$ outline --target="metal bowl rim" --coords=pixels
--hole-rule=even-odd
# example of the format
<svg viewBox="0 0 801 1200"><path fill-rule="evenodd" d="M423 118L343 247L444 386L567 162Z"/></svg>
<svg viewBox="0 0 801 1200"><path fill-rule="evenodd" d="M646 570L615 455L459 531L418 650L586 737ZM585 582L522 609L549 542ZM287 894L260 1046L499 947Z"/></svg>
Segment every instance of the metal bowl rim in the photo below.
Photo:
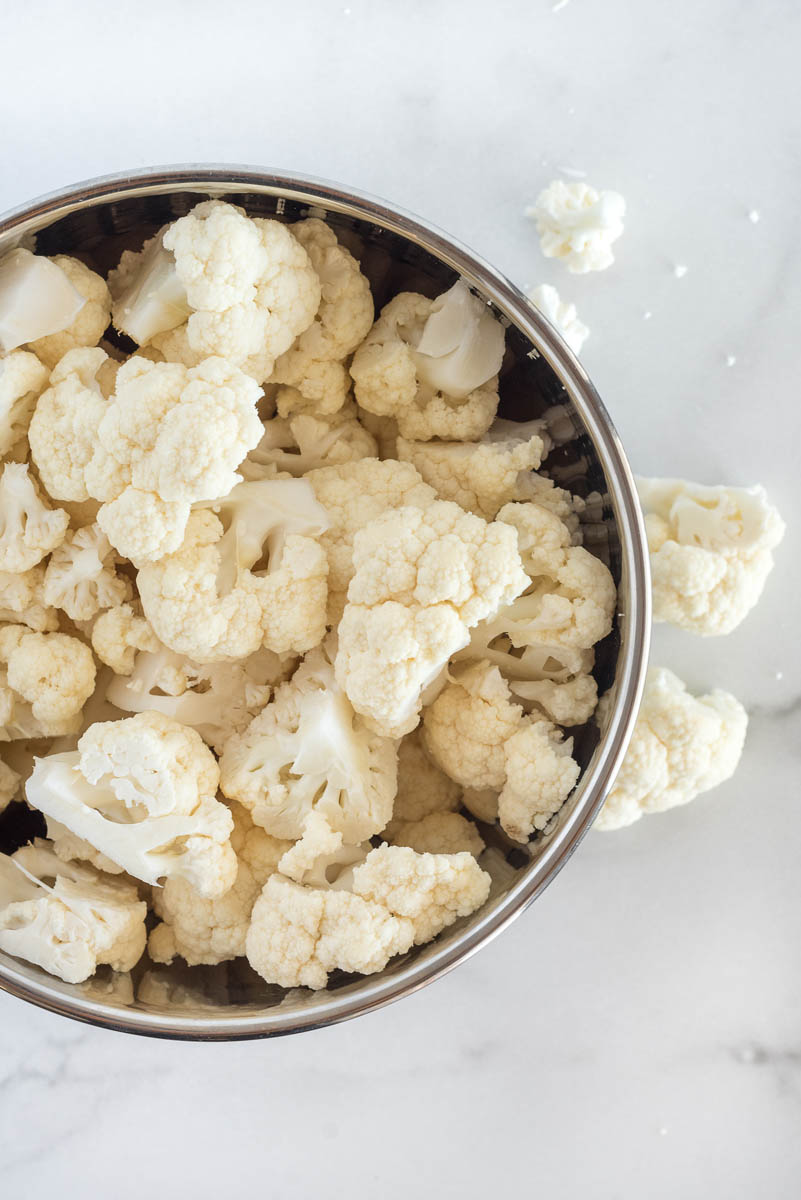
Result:
<svg viewBox="0 0 801 1200"><path fill-rule="evenodd" d="M579 798L572 813L541 854L489 913L478 915L451 944L434 950L423 964L412 963L391 977L367 976L354 994L320 991L302 1010L282 1012L280 1005L256 1015L171 1017L168 1013L119 1008L78 994L70 998L48 983L29 980L12 966L0 965L0 989L49 1011L113 1030L181 1040L232 1040L283 1035L325 1026L364 1014L420 989L470 957L524 911L559 872L591 826L619 768L629 740L644 685L650 629L650 586L646 540L633 477L614 426L585 370L552 327L516 286L470 249L435 226L371 195L314 177L241 165L189 163L142 169L98 177L43 196L0 215L0 239L13 234L21 236L75 210L123 198L181 191L220 194L246 190L274 195L370 221L408 238L460 273L529 338L554 369L587 428L607 480L621 544L624 621L616 670L616 699L605 734L579 784Z"/></svg>

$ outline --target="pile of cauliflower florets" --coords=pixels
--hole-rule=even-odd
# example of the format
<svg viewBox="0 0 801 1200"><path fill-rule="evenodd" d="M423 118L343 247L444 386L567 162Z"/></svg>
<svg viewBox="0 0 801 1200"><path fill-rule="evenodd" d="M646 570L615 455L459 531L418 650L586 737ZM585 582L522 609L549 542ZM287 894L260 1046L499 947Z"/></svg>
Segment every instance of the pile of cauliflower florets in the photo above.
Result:
<svg viewBox="0 0 801 1200"><path fill-rule="evenodd" d="M289 226L208 200L123 257L107 282L78 260L17 249L0 261L0 707L0 805L23 799L46 818L47 835L0 859L0 947L75 984L104 964L128 972L146 951L156 963L212 964L243 956L269 984L323 988L332 971L371 973L483 905L491 891L476 817L523 843L550 824L580 776L568 730L589 720L597 704L593 648L611 629L617 592L608 568L580 545L579 501L536 472L550 447L544 427L496 421L505 329L461 281L434 300L411 292L395 296L376 318L370 287L355 258L318 218Z"/></svg>
<svg viewBox="0 0 801 1200"><path fill-rule="evenodd" d="M521 844L550 826L580 777L570 730L590 720L598 703L593 649L612 629L617 594L609 569L581 545L581 502L537 472L551 445L542 422L518 425L496 419L505 329L461 281L435 299L402 292L376 318L368 279L328 225L314 218L289 226L207 200L123 257L106 281L76 259L15 249L0 264L0 807L22 800L45 817L47 835L0 859L0 948L75 984L104 964L127 973L146 951L154 963L214 964L244 956L265 982L322 989L333 970L369 974L478 909L491 893L479 823L495 824ZM711 704L699 790L733 758L726 711ZM701 621L713 590L730 593L726 570L715 563L695 595L664 599L690 621ZM671 525L677 504L664 488L654 496L655 563L683 538ZM687 785L685 753L665 768L665 784ZM685 729L695 729L699 702L687 696ZM638 814L646 803L631 785L625 802Z"/></svg>

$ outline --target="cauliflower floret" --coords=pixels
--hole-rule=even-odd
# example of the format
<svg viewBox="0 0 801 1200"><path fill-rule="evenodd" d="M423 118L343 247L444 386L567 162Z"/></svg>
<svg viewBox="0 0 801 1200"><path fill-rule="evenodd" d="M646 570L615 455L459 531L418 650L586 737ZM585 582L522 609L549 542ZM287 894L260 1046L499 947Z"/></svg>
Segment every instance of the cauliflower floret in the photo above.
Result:
<svg viewBox="0 0 801 1200"><path fill-rule="evenodd" d="M491 521L502 506L518 494L521 474L540 467L545 444L540 436L535 435L526 440L510 436L496 439L489 437L482 443L436 442L411 442L398 437L397 450L399 459L412 463L426 482L434 488L441 499L451 501Z"/></svg>
<svg viewBox="0 0 801 1200"><path fill-rule="evenodd" d="M18 350L0 358L0 457L5 457L27 434L30 419L39 396L47 385L48 371L34 354Z"/></svg>
<svg viewBox="0 0 801 1200"><path fill-rule="evenodd" d="M406 952L414 940L414 926L411 920L391 915L386 908L345 891L306 887L276 874L270 877L254 907L246 939L246 952L249 963L267 982L286 987L324 988L333 970L371 974L382 970L393 956Z"/></svg>
<svg viewBox="0 0 801 1200"><path fill-rule="evenodd" d="M67 513L60 509L51 509L41 496L26 464L6 463L0 477L0 571L15 573L26 573L64 540L69 520Z"/></svg>
<svg viewBox="0 0 801 1200"><path fill-rule="evenodd" d="M425 509L436 497L434 490L424 483L413 465L393 461L381 462L376 459L367 459L343 466L323 468L309 472L307 479L328 516L329 526L319 539L328 556L329 576L328 624L337 625L344 610L348 587L353 575L353 542L358 531L387 510L410 505Z"/></svg>
<svg viewBox="0 0 801 1200"><path fill-rule="evenodd" d="M460 671L454 682L448 684L433 703L423 711L423 737L426 748L436 763L454 780L464 788L501 790L505 779L504 745L518 730L523 719L522 707L512 701L508 685L496 667L480 662Z"/></svg>
<svg viewBox="0 0 801 1200"><path fill-rule="evenodd" d="M392 845L409 847L419 854L454 854L465 852L477 858L485 848L485 843L474 825L458 813L438 811L430 813L418 821L392 823L390 838Z"/></svg>
<svg viewBox="0 0 801 1200"><path fill-rule="evenodd" d="M93 524L68 534L65 541L53 551L44 576L44 599L48 605L62 609L73 621L89 621L102 609L109 609L124 603L131 595L131 583L125 577L117 575L115 569L119 560L107 537L97 525Z"/></svg>
<svg viewBox="0 0 801 1200"><path fill-rule="evenodd" d="M254 904L268 878L277 870L279 861L289 848L290 843L273 838L251 821L247 811L235 804L232 808L234 824L230 842L237 858L237 871L231 888L221 897L203 900L184 878L168 878L163 888L154 893L154 910L161 921L150 934L148 941L149 955L154 962L169 963L178 955L189 964L214 964L245 955L246 936Z"/></svg>
<svg viewBox="0 0 801 1200"><path fill-rule="evenodd" d="M264 648L238 662L198 664L161 646L156 652L145 651L137 654L132 670L113 679L106 693L108 701L123 712L159 711L196 730L219 755L233 734L242 732L269 701L274 685L283 681L291 674L297 660L291 656L281 657Z"/></svg>
<svg viewBox="0 0 801 1200"><path fill-rule="evenodd" d="M433 301L415 293L401 293L388 303L354 357L350 368L359 407L379 416L396 419L401 436L420 441L438 437L460 440L476 440L490 427L498 406L498 375L504 352L505 331L481 300L471 294L464 284L460 282Z"/></svg>
<svg viewBox="0 0 801 1200"><path fill-rule="evenodd" d="M425 510L409 507L387 512L356 535L353 551L354 573L339 631L339 647L336 663L337 677L354 707L380 734L396 737L409 732L418 724L422 691L435 679L449 658L469 641L469 628L517 595L528 584L516 548L515 532L501 523L490 524L450 503L435 500Z"/></svg>
<svg viewBox="0 0 801 1200"><path fill-rule="evenodd" d="M109 964L114 971L127 972L138 962L145 948L147 904L139 899L135 885L104 875L87 866L66 865L56 857L48 843L38 839L32 845L24 847L10 857L0 854L0 949L21 958L70 983L80 983L94 973L100 964Z"/></svg>
<svg viewBox="0 0 801 1200"><path fill-rule="evenodd" d="M654 621L667 621L705 636L727 634L737 627L758 600L774 563L772 552L784 536L785 524L761 487L747 489L705 486L678 479L638 479L637 486L645 513L651 565Z"/></svg>
<svg viewBox="0 0 801 1200"><path fill-rule="evenodd" d="M454 811L459 807L461 791L459 785L455 782L433 762L425 750L421 726L401 741L398 750L398 780L391 829L395 822L418 822L432 813Z"/></svg>
<svg viewBox="0 0 801 1200"><path fill-rule="evenodd" d="M534 830L543 830L561 807L578 780L580 769L572 757L573 739L562 740L564 735L549 722L539 720L524 724L504 744L505 782L498 798L498 814L501 826L512 840L525 843Z"/></svg>
<svg viewBox="0 0 801 1200"><path fill-rule="evenodd" d="M80 739L77 750L38 759L25 789L29 803L113 860L131 875L151 884L170 877L184 878L202 897L211 898L222 895L233 885L237 863L229 838L234 823L229 810L215 799L219 775L218 764L197 733L154 711L125 719L93 725Z"/></svg>
<svg viewBox="0 0 801 1200"><path fill-rule="evenodd" d="M565 726L574 726L583 724L590 719L596 708L598 701L597 683L592 675L584 673L562 682L546 679L509 679L509 688L516 698L525 702L524 706L528 712L535 708L555 723Z"/></svg>
<svg viewBox="0 0 801 1200"><path fill-rule="evenodd" d="M54 262L42 256L34 255L30 250L20 247L5 255L0 261L0 352L7 353L28 342L54 334L70 326L86 303L83 295L78 291L65 272Z"/></svg>
<svg viewBox="0 0 801 1200"><path fill-rule="evenodd" d="M86 483L86 469L96 449L99 425L109 406L103 394L98 378L105 364L110 361L104 351L98 348L70 350L50 374L50 386L39 396L28 433L32 456L43 485L53 498L83 503L91 499Z"/></svg>
<svg viewBox="0 0 801 1200"><path fill-rule="evenodd" d="M547 257L562 259L572 274L605 269L615 260L610 246L622 234L625 211L625 200L619 193L612 191L599 191L584 182L568 182L557 180L550 183L539 195L534 205L526 209L526 215L535 220L543 254Z"/></svg>
<svg viewBox="0 0 801 1200"><path fill-rule="evenodd" d="M48 632L58 629L58 616L55 610L45 605L44 590L45 568L40 565L21 573L15 573L0 571L0 622L23 623L36 632Z"/></svg>
<svg viewBox="0 0 801 1200"><path fill-rule="evenodd" d="M376 439L357 421L355 405L350 404L329 416L314 415L302 412L288 418L279 416L265 422L263 438L240 467L241 472L246 479L251 480L265 477L270 471L284 471L294 476L304 475L312 470L377 456ZM279 407L281 396L292 389L282 388L279 392Z"/></svg>
<svg viewBox="0 0 801 1200"><path fill-rule="evenodd" d="M651 668L648 673L642 704L622 766L614 785L595 823L595 829L612 830L631 824L647 813L660 812L688 803L701 793L712 789L732 776L741 758L748 722L746 710L732 695L720 689L698 697L692 696L678 677L666 668ZM597 718L602 723L611 702L608 693L599 704Z"/></svg>
<svg viewBox="0 0 801 1200"><path fill-rule="evenodd" d="M37 735L56 736L73 731L75 720L87 699L93 694L95 682L95 665L90 649L78 639L62 633L34 633L22 625L9 625L0 629L0 662L6 665L7 686L30 707L30 714L41 732ZM17 736L38 736L34 733L22 733Z"/></svg>
<svg viewBox="0 0 801 1200"><path fill-rule="evenodd" d="M338 241L332 230L320 220L312 218L292 225L292 233L308 254L322 287L322 297L315 319L298 337L296 343L277 360L270 382L289 385L293 390L291 409L278 407L282 415L311 408L315 414L332 413L345 403L349 378L341 364L360 344L373 325L374 309L369 282L361 272L357 261Z"/></svg>
<svg viewBox="0 0 801 1200"><path fill-rule="evenodd" d="M313 810L305 817L302 837L288 848L277 865L280 873L298 883L319 887L328 887L336 884L343 877L343 873L365 859L371 848L370 843L366 842L356 845L344 845L342 832L333 830L326 816L320 810Z"/></svg>
<svg viewBox="0 0 801 1200"><path fill-rule="evenodd" d="M261 392L255 382L225 360L210 358L190 370L178 364L131 359L117 373L116 391L97 429L98 444L85 472L89 494L105 502L98 513L98 523L121 554L139 564L157 559L180 547L192 503L226 496L240 479L235 470L263 433L256 406Z"/></svg>
<svg viewBox="0 0 801 1200"><path fill-rule="evenodd" d="M279 654L307 652L321 641L325 631L328 565L325 551L315 538L328 526L327 516L305 480L270 480L239 485L225 500L213 506L228 528L212 512L202 509L191 514L184 542L177 552L139 570L138 584L144 610L162 644L200 663L247 657L263 645ZM263 571L257 564L266 557L268 566Z"/></svg>
<svg viewBox="0 0 801 1200"><path fill-rule="evenodd" d="M116 675L127 676L133 672L138 651L156 653L162 648L147 619L142 617L136 606L124 603L99 615L92 626L91 637L93 649L100 661L109 666Z"/></svg>
<svg viewBox="0 0 801 1200"><path fill-rule="evenodd" d="M111 296L105 280L79 260L65 255L57 255L50 260L61 270L84 301L73 321L65 328L29 343L28 347L51 371L69 350L97 346L109 324L111 309Z"/></svg>
<svg viewBox="0 0 801 1200"><path fill-rule="evenodd" d="M541 285L528 291L528 297L560 334L569 348L578 356L590 332L587 326L580 321L574 304L562 300L556 288L549 285Z"/></svg>
<svg viewBox="0 0 801 1200"><path fill-rule="evenodd" d="M429 941L459 918L469 915L482 905L488 897L491 883L490 876L480 868L472 854L464 852L456 854L419 854L409 847L383 845L369 854L365 862L353 870L352 892L398 917L412 921L414 944L421 944Z"/></svg>
<svg viewBox="0 0 801 1200"><path fill-rule="evenodd" d="M307 254L288 228L277 221L247 217L243 210L221 201L204 201L162 232L163 247L174 254L176 274L192 311L186 324L152 336L151 344L170 359L191 366L209 355L220 355L236 365L261 384L270 374L278 357L290 348L295 338L310 326L320 305L321 285Z"/></svg>
<svg viewBox="0 0 801 1200"><path fill-rule="evenodd" d="M397 757L395 743L372 732L355 712L334 677L330 647L324 646L309 654L290 681L278 687L274 697L243 733L228 740L220 761L222 793L248 807L255 822L277 837L301 838L307 816L314 810L325 816L333 830L342 834L346 843L357 844L385 827L390 817L396 789Z"/></svg>
<svg viewBox="0 0 801 1200"><path fill-rule="evenodd" d="M0 759L0 812L1 814L16 797L18 793L21 780L21 775Z"/></svg>
<svg viewBox="0 0 801 1200"><path fill-rule="evenodd" d="M178 278L174 255L164 248L163 238L166 226L145 242L139 252L124 251L116 268L108 274L108 284L114 300L112 314L115 327L122 330L140 345L140 354L154 361L164 361L164 355L148 344L155 335L169 331L185 324L192 311L182 281Z"/></svg>

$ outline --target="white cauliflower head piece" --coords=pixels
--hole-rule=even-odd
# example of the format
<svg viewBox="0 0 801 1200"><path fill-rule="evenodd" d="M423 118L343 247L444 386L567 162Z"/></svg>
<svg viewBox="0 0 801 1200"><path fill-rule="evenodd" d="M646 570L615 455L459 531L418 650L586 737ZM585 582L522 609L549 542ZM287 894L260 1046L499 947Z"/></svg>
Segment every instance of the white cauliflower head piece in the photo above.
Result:
<svg viewBox="0 0 801 1200"><path fill-rule="evenodd" d="M110 322L111 296L105 280L78 259L64 255L56 255L50 261L60 269L84 301L69 326L29 343L29 347L51 371L67 352L77 348L97 346Z"/></svg>
<svg viewBox="0 0 801 1200"><path fill-rule="evenodd" d="M168 878L163 888L154 892L153 905L160 922L152 931L148 940L149 955L154 962L169 963L178 955L191 965L217 963L244 956L246 937L253 906L269 876L277 870L279 861L292 844L272 837L251 821L247 811L238 805L232 805L234 825L230 841L237 858L236 876L230 889L222 896L207 899L201 898L188 882L180 877Z"/></svg>
<svg viewBox="0 0 801 1200"><path fill-rule="evenodd" d="M15 350L0 359L0 457L4 457L26 436L31 417L38 398L46 386L49 378L47 369L34 354L21 350Z"/></svg>
<svg viewBox="0 0 801 1200"><path fill-rule="evenodd" d="M116 971L128 971L137 963L145 948L147 905L139 899L135 885L103 874L90 867L64 863L56 857L48 843L39 839L10 856L0 855L0 949L21 958L70 983L79 983L93 975L99 965L108 964Z"/></svg>
<svg viewBox="0 0 801 1200"><path fill-rule="evenodd" d="M317 645L325 634L328 566L327 555L317 539L329 522L306 480L267 480L239 485L216 508L218 515L205 508L194 512L189 519L185 539L178 551L139 570L138 585L145 613L162 644L198 663L244 658L264 646L279 654L303 653Z"/></svg>
<svg viewBox="0 0 801 1200"><path fill-rule="evenodd" d="M418 723L422 692L435 679L449 658L469 641L469 628L521 592L528 582L521 565L513 531L500 523L489 524L452 503L436 501L424 509L408 507L385 513L356 535L353 553L355 570L339 632L339 648L336 662L337 676L353 705L376 730L390 737L410 732Z"/></svg>
<svg viewBox="0 0 801 1200"><path fill-rule="evenodd" d="M50 374L50 386L39 396L29 429L29 439L32 457L45 488L53 498L83 503L90 499L86 481L86 469L95 452L99 426L109 406L97 377L110 360L103 350L96 348L70 350Z"/></svg>
<svg viewBox="0 0 801 1200"><path fill-rule="evenodd" d="M0 571L15 573L28 572L64 540L69 522L68 514L61 509L52 509L43 498L30 474L28 464L8 463L4 464L0 481Z"/></svg>
<svg viewBox="0 0 801 1200"><path fill-rule="evenodd" d="M119 560L108 539L98 525L94 524L68 533L64 542L53 551L44 574L44 599L46 604L63 610L73 621L90 621L100 610L118 607L131 597L131 582L115 572Z"/></svg>
<svg viewBox="0 0 801 1200"><path fill-rule="evenodd" d="M526 721L504 744L505 782L498 798L498 814L501 826L513 840L525 843L533 832L545 830L551 819L561 808L579 778L580 768L572 757L573 738L564 739L564 735L547 720Z"/></svg>
<svg viewBox="0 0 801 1200"><path fill-rule="evenodd" d="M80 639L61 633L34 633L23 625L8 625L0 629L0 663L5 664L3 698L8 709L0 726L5 726L6 738L66 735L76 731L81 709L94 690L96 671L91 651ZM6 740L1 733L0 740Z"/></svg>
<svg viewBox="0 0 801 1200"><path fill-rule="evenodd" d="M0 570L0 623L23 623L36 632L55 631L58 627L58 613L46 604L44 596L45 567L38 565L28 571L17 573Z"/></svg>
<svg viewBox="0 0 801 1200"><path fill-rule="evenodd" d="M649 669L642 704L620 772L595 824L597 829L612 830L631 824L647 813L662 812L687 803L731 777L739 762L744 745L748 719L745 709L731 694L719 689L695 698L679 678L667 668ZM599 704L598 720L604 719L609 702L605 696Z"/></svg>
<svg viewBox="0 0 801 1200"><path fill-rule="evenodd" d="M375 457L377 453L377 441L357 419L355 405L349 404L330 416L301 412L287 417L277 416L265 422L263 437L240 467L240 473L248 480L267 478L270 472L283 471L295 476L305 475L309 471ZM280 407L282 396L293 389L281 388L278 401Z"/></svg>
<svg viewBox="0 0 801 1200"><path fill-rule="evenodd" d="M397 756L394 742L373 732L356 713L336 680L328 646L310 653L290 681L279 686L274 697L243 733L231 738L225 746L220 763L222 791L249 809L254 821L279 838L301 838L310 812L318 811L348 844L357 844L384 828L391 816L396 787Z"/></svg>
<svg viewBox="0 0 801 1200"><path fill-rule="evenodd" d="M650 555L654 618L706 636L726 634L735 629L758 601L773 565L773 551L784 537L785 525L776 508L771 505L763 488L710 487L676 479L639 479L637 485L645 516Z"/></svg>
<svg viewBox="0 0 801 1200"><path fill-rule="evenodd" d="M359 407L376 415L395 419L402 437L423 440L438 437L470 441L483 435L493 420L498 406L497 375L504 355L505 331L487 307L460 281L433 301L415 293L401 293L388 303L354 357L350 368Z"/></svg>
<svg viewBox="0 0 801 1200"><path fill-rule="evenodd" d="M248 217L241 208L214 200L203 202L168 227L162 234L162 247L174 256L175 270L191 312L185 325L152 335L151 343L169 359L192 365L209 356L222 356L261 383L270 375L276 360L313 321L321 301L321 283L304 248L288 227L275 220Z"/></svg>
<svg viewBox="0 0 801 1200"><path fill-rule="evenodd" d="M27 785L28 802L88 842L135 877L153 885L165 878L182 877L205 898L221 895L232 885L236 872L236 857L229 842L233 821L229 810L214 798L220 774L216 761L197 733L154 711L117 721L93 725L80 739L77 750L38 759Z"/></svg>
<svg viewBox="0 0 801 1200"><path fill-rule="evenodd" d="M512 699L508 685L496 667L484 662L478 662L460 670L423 714L423 734L425 746L433 759L448 776L464 788L500 790L505 780L504 744L519 728L523 719L523 707Z"/></svg>
<svg viewBox="0 0 801 1200"><path fill-rule="evenodd" d="M557 180L549 184L539 195L534 205L525 211L536 223L542 251L547 258L560 258L572 274L606 269L614 260L611 245L622 235L625 212L625 200L619 193L612 191L599 191L582 181L568 182Z"/></svg>
<svg viewBox="0 0 801 1200"><path fill-rule="evenodd" d="M561 335L567 345L576 355L580 354L582 348L590 332L587 326L579 320L576 307L573 303L562 300L556 288L548 284L535 287L527 293L529 298Z"/></svg>
<svg viewBox="0 0 801 1200"><path fill-rule="evenodd" d="M409 847L418 853L451 854L466 852L477 858L485 848L485 844L474 824L457 812L435 811L417 821L405 822L393 822L388 833L392 845Z"/></svg>

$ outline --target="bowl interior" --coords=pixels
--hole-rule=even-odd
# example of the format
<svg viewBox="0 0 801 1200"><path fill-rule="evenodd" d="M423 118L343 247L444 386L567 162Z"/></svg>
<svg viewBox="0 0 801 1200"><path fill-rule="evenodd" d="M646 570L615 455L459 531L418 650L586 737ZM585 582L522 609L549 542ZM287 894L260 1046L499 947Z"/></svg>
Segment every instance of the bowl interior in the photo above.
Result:
<svg viewBox="0 0 801 1200"><path fill-rule="evenodd" d="M265 984L243 960L212 967L154 967L145 957L130 978L116 978L105 967L91 982L74 988L0 953L0 976L7 975L6 986L41 1004L88 1019L147 1032L200 1036L222 1036L295 1030L364 1009L418 985L465 953L466 932L473 934L471 950L502 924L527 888L533 896L532 870L576 825L578 811L588 809L587 781L598 761L600 731L593 722L575 733L574 754L584 770L582 780L550 830L524 846L510 842L497 827L480 827L488 846L481 861L494 880L490 901L482 912L449 928L432 945L420 947L391 963L377 980L337 974L323 993L291 992ZM453 262L421 242L420 228L383 220L379 210L368 211L358 202L346 204L286 188L261 189L254 185L176 187L165 182L161 189L90 200L60 216L47 213L35 219L38 253L72 253L103 274L116 265L124 249L139 249L143 241L167 222L183 214L209 192L243 206L250 214L291 222L311 215L323 217L357 258L371 283L377 309L398 292L411 289L432 297L449 287L460 273ZM630 592L617 489L611 486L596 441L575 401L575 392L562 364L566 361L580 381L580 370L533 312L526 330L511 322L492 287L482 293L507 327L507 348L501 376L499 416L515 421L543 418L555 445L544 470L555 482L589 500L583 518L584 543L608 564L619 586L620 610L613 633L597 647L595 672L600 692L621 687L621 646L626 637ZM37 817L21 804L13 804L0 820L0 847L8 853L37 831ZM112 332L111 339L129 352L134 346ZM632 683L629 663L625 680L630 699Z"/></svg>

